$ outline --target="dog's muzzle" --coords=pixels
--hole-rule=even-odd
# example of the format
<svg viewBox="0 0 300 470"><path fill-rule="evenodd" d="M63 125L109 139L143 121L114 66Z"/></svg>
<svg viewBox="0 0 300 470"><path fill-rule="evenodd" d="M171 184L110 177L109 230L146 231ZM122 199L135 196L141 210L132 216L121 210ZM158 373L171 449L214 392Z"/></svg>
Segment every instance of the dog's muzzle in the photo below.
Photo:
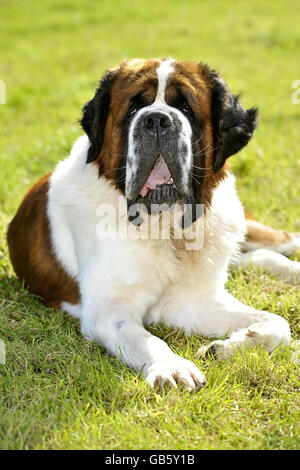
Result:
<svg viewBox="0 0 300 470"><path fill-rule="evenodd" d="M190 181L191 151L191 129L187 120L179 111L167 106L165 108L154 105L142 109L135 117L131 124L129 135L126 177L126 194L129 208L134 204L143 204L149 213L152 213L151 206L159 204L165 209L177 202L184 203L190 202L193 196Z"/></svg>
<svg viewBox="0 0 300 470"><path fill-rule="evenodd" d="M189 157L189 146L192 134L186 135L183 121L180 117L179 112L167 107L167 109L161 108L155 105L144 108L136 115L131 124L129 132L126 185L126 194L129 199L134 200L138 197L151 172L160 156L166 166L159 176L157 182L153 180L153 186L147 189L154 189L162 184L171 182L166 180L169 175L172 179L171 183L175 185L179 195L183 195L187 190L187 180L186 176Z"/></svg>

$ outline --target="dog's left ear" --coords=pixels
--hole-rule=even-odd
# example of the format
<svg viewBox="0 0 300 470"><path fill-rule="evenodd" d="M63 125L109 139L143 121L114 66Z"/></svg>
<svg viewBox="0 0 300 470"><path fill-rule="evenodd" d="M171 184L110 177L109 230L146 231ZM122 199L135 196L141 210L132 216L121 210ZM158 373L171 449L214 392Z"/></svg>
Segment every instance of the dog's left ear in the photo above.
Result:
<svg viewBox="0 0 300 470"><path fill-rule="evenodd" d="M105 76L101 80L99 86L93 99L84 105L83 110L83 115L80 121L81 126L88 136L90 141L90 145L87 157L87 164L93 161L98 157L102 147L104 137L104 133L110 105L111 88L115 74L115 71L108 71Z"/></svg>
<svg viewBox="0 0 300 470"><path fill-rule="evenodd" d="M213 71L207 68L212 88L212 96L211 107L213 134L213 144L214 152L213 169L215 173L222 168L227 158L241 150L250 140L257 125L257 116L258 112L257 108L252 108L245 111L240 104L238 96L234 96L230 91L225 81L221 78Z"/></svg>

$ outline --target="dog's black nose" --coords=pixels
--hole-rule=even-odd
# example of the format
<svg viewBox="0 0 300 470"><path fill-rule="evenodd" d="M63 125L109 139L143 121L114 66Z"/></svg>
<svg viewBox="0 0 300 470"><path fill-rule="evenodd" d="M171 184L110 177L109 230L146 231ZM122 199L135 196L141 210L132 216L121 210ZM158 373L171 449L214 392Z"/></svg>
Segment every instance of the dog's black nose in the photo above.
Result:
<svg viewBox="0 0 300 470"><path fill-rule="evenodd" d="M166 114L161 112L155 111L157 112L152 112L148 114L144 117L144 124L146 132L154 136L158 136L159 134L163 134L167 132L171 126L172 124L171 118Z"/></svg>

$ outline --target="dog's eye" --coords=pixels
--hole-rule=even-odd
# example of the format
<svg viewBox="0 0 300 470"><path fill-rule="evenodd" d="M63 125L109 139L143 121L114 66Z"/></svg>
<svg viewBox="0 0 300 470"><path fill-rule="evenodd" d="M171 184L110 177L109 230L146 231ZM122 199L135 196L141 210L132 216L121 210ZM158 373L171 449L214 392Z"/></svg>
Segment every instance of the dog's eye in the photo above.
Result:
<svg viewBox="0 0 300 470"><path fill-rule="evenodd" d="M181 111L185 114L191 114L191 110L188 104L186 103L188 102L183 102L181 106Z"/></svg>
<svg viewBox="0 0 300 470"><path fill-rule="evenodd" d="M141 93L137 95L131 100L131 105L129 108L128 112L128 116L131 117L135 114L144 106L145 106L145 101L143 98L142 94Z"/></svg>
<svg viewBox="0 0 300 470"><path fill-rule="evenodd" d="M170 105L175 107L186 115L189 116L193 116L193 113L191 108L185 96L179 91L177 94L176 98L169 103Z"/></svg>
<svg viewBox="0 0 300 470"><path fill-rule="evenodd" d="M129 108L129 113L128 111L129 116L133 116L138 110L137 106L133 105Z"/></svg>

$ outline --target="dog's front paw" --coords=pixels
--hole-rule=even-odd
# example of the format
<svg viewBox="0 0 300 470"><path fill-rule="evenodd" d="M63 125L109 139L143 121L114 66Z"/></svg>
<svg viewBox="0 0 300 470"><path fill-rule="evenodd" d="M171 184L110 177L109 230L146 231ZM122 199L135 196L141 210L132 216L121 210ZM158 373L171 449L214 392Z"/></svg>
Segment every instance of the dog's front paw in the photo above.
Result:
<svg viewBox="0 0 300 470"><path fill-rule="evenodd" d="M170 359L152 361L144 367L144 373L146 381L153 388L158 388L161 390L165 386L173 388L177 388L177 384L181 384L189 391L198 390L204 386L206 382L205 376L200 371L194 363L178 356L175 357Z"/></svg>

